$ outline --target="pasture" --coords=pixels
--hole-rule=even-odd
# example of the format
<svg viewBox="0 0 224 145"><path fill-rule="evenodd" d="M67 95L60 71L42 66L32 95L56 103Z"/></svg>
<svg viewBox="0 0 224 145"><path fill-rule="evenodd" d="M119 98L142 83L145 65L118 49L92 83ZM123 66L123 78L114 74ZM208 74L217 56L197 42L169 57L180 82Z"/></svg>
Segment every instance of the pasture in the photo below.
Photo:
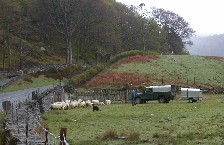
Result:
<svg viewBox="0 0 224 145"><path fill-rule="evenodd" d="M179 100L179 94L173 102L162 104L157 101L148 102L147 104L140 104L133 106L130 104L113 104L106 106L99 106L101 111L97 112L93 112L91 107L87 108L79 108L68 110L56 110L43 114L43 118L44 122L52 133L59 134L60 128L65 126L67 129L67 140L70 145L122 145L131 144L146 145L169 144L194 145L198 144L209 145L213 145L224 144L224 94L203 94L204 99L200 102L194 103L190 103L186 100Z"/></svg>
<svg viewBox="0 0 224 145"><path fill-rule="evenodd" d="M180 55L160 55L156 56L152 55L146 55L144 56L138 55L136 56L131 56L120 60L104 72L100 74L87 84L90 86L102 86L113 85L117 86L122 85L127 83L127 81L133 84L138 86L143 84L152 85L161 84L162 78L164 84L174 84L182 86L200 86L206 88L213 86L223 86L224 78L224 57L204 57L200 56Z"/></svg>

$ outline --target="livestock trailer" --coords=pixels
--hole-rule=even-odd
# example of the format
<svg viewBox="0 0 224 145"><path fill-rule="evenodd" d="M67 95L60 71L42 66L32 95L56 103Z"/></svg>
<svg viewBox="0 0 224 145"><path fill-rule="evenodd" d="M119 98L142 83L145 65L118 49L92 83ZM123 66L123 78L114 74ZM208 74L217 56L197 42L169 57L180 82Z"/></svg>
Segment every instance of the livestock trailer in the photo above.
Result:
<svg viewBox="0 0 224 145"><path fill-rule="evenodd" d="M201 101L202 99L202 90L195 88L181 88L181 99L185 100L189 100L190 103L197 102L197 101Z"/></svg>

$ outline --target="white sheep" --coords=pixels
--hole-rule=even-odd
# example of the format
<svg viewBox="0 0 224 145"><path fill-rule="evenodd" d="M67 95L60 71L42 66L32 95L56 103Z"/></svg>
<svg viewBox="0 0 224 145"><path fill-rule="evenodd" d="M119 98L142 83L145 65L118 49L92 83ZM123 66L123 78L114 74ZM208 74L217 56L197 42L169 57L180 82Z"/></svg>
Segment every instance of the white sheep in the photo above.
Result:
<svg viewBox="0 0 224 145"><path fill-rule="evenodd" d="M92 106L93 103L89 100L86 101L86 106Z"/></svg>
<svg viewBox="0 0 224 145"><path fill-rule="evenodd" d="M62 102L53 102L55 103L51 104L51 109L62 109L63 105L62 107Z"/></svg>
<svg viewBox="0 0 224 145"><path fill-rule="evenodd" d="M78 103L82 102L82 99L78 99L77 103L78 101Z"/></svg>
<svg viewBox="0 0 224 145"><path fill-rule="evenodd" d="M69 107L69 103L62 101L62 106L63 110L66 109L70 108Z"/></svg>
<svg viewBox="0 0 224 145"><path fill-rule="evenodd" d="M111 100L105 100L105 104L108 105L110 105L111 104Z"/></svg>
<svg viewBox="0 0 224 145"><path fill-rule="evenodd" d="M92 102L93 104L98 105L99 104L99 100L92 100Z"/></svg>
<svg viewBox="0 0 224 145"><path fill-rule="evenodd" d="M79 107L85 107L86 106L86 102L84 101L83 101L79 103Z"/></svg>
<svg viewBox="0 0 224 145"><path fill-rule="evenodd" d="M78 107L79 103L75 100L73 101L71 101L70 106L71 108L75 108Z"/></svg>
<svg viewBox="0 0 224 145"><path fill-rule="evenodd" d="M105 103L103 102L99 102L100 105L105 105Z"/></svg>

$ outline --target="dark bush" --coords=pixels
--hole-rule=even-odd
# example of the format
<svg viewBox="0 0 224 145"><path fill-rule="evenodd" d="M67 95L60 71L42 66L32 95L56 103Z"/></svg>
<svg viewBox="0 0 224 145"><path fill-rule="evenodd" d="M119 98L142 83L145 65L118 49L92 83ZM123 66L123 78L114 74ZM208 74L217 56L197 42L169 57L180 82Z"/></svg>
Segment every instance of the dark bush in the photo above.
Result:
<svg viewBox="0 0 224 145"><path fill-rule="evenodd" d="M24 81L32 83L34 81L29 77L27 77L23 79Z"/></svg>
<svg viewBox="0 0 224 145"><path fill-rule="evenodd" d="M57 71L58 71L56 67L52 67L49 69L49 73L57 73Z"/></svg>

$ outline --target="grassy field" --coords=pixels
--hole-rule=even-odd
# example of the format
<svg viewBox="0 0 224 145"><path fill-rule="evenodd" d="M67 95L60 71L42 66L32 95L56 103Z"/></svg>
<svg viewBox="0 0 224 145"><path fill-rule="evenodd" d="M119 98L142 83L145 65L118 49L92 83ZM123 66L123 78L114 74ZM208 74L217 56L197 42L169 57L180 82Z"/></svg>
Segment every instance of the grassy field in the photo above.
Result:
<svg viewBox="0 0 224 145"><path fill-rule="evenodd" d="M43 86L51 85L55 84L53 85L59 84L59 80L51 79L53 78L48 78L42 75L38 77L28 77L24 79L20 79L20 80L14 82L5 88L0 91L3 92L10 92L20 90L32 88Z"/></svg>
<svg viewBox="0 0 224 145"><path fill-rule="evenodd" d="M204 94L204 100L199 103L188 103L188 101L177 99L167 104L160 104L156 101L150 102L146 104L140 104L132 107L131 104L112 104L108 106L100 106L101 111L93 113L91 108L79 108L71 110L59 110L45 113L43 117L45 122L53 134L58 134L61 127L67 127L67 140L69 144L76 145L124 145L131 144L154 145L161 144L166 145L170 144L175 145L194 145L198 144L209 145L219 145L224 144L224 94L218 95ZM121 139L122 136L126 139Z"/></svg>
<svg viewBox="0 0 224 145"><path fill-rule="evenodd" d="M133 84L137 85L141 85L144 83L148 85L160 85L163 78L163 83L168 84L173 84L185 86L201 86L205 88L212 86L224 86L224 57L208 57L185 55L158 55L156 59L156 57L139 56L140 57L134 56L128 57L120 60L116 63L103 73L99 75L90 82L89 83L90 86L99 85L103 84L104 86L109 85L115 85L124 84L128 81Z"/></svg>
<svg viewBox="0 0 224 145"><path fill-rule="evenodd" d="M181 55L182 56L174 55L164 55L166 56L161 56L159 57L161 58L150 61L147 63L137 62L125 64L122 65L116 69L114 69L118 72L126 72L133 73L137 73L143 75L147 74L161 78L165 78L163 79L169 81L173 80L177 82L187 82L187 78L190 82L194 82L194 77L196 82L196 83L200 84L219 85L223 85L224 79L224 58L222 59L211 59L203 57L186 55L187 56Z"/></svg>

